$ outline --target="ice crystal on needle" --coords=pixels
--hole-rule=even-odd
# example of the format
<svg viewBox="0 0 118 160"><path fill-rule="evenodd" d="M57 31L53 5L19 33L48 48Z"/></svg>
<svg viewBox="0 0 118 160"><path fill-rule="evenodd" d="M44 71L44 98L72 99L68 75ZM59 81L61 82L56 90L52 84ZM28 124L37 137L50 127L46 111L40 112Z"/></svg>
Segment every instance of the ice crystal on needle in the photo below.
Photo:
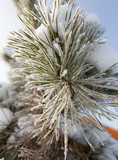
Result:
<svg viewBox="0 0 118 160"><path fill-rule="evenodd" d="M95 48L101 45L101 36L104 32L98 23L86 21L86 14L83 13L83 10L78 7L75 13L73 9L75 2L71 0L65 3L60 0L54 0L51 7L47 6L46 0L43 1L39 0L39 5L35 6L40 15L40 18L34 13L27 9L27 12L38 20L41 24L38 29L35 29L27 17L19 17L26 27L26 30L19 30L19 32L13 32L10 38L9 45L13 47L16 54L14 56L23 64L23 68L21 72L25 75L28 81L26 86L36 91L38 105L31 108L30 115L32 115L34 120L34 129L32 132L32 138L38 137L37 143L47 142L47 148L56 140L57 142L61 134L64 134L65 152L65 160L67 156L68 140L68 122L69 120L73 127L79 124L82 132L89 144L94 149L92 145L88 140L83 131L82 124L83 122L90 130L86 117L89 117L93 121L95 126L104 132L106 132L104 128L96 117L96 113L100 117L104 116L108 119L117 117L106 108L107 103L102 103L102 99L105 99L113 105L117 105L118 99L115 95L109 95L104 90L118 90L116 87L107 85L109 81L109 84L115 80L112 78L104 78L105 72L102 72L95 75L89 76L89 72L94 69L94 65L87 62L88 56L94 53ZM43 97L39 99L39 90ZM64 128L62 127L62 123L64 123ZM99 140L99 137L94 133ZM63 116L64 121L61 120ZM103 89L99 90L99 88Z"/></svg>

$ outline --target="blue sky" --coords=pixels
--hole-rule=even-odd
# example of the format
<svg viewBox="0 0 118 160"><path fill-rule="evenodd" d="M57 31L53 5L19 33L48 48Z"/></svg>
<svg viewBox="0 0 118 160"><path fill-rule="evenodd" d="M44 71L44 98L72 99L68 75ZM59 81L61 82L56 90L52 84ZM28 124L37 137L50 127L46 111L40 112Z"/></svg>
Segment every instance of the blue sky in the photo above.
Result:
<svg viewBox="0 0 118 160"><path fill-rule="evenodd" d="M118 53L118 0L77 0L81 7L85 8L85 12L86 11L89 13L93 13L97 14L98 17L101 23L106 29L105 37L107 38L109 45L111 45Z"/></svg>

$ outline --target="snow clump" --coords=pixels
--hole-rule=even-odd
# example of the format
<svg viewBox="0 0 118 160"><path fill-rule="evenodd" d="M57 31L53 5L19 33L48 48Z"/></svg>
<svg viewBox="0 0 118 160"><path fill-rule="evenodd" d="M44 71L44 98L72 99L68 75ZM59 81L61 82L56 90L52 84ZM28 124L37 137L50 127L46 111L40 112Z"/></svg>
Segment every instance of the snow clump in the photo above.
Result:
<svg viewBox="0 0 118 160"><path fill-rule="evenodd" d="M8 125L12 122L13 118L13 113L7 108L0 108L0 132L1 132L6 128L7 128Z"/></svg>

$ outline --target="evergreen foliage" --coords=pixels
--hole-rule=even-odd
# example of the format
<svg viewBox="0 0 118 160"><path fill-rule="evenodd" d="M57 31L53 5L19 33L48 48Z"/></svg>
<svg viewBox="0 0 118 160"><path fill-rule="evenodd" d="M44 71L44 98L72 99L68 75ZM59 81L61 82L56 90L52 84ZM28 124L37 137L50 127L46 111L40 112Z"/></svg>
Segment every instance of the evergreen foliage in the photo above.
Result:
<svg viewBox="0 0 118 160"><path fill-rule="evenodd" d="M74 13L75 0L69 0L68 2L59 0L54 0L52 4L52 8L46 5L46 0L43 1L39 0L34 6L35 0L29 2L31 3L20 1L14 1L16 4L22 16L18 16L27 29L12 32L9 38L9 47L13 48L15 53L14 56L16 60L15 65L17 73L14 80L19 87L15 88L18 92L15 105L18 109L16 115L18 122L16 125L19 129L14 133L17 143L9 146L8 149L10 151L15 149L15 153L12 159L52 160L71 160L100 159L96 156L101 152L103 143L99 136L94 131L94 127L107 134L108 133L97 117L101 118L105 117L110 120L113 118L117 118L117 115L108 110L107 106L117 106L118 100L116 93L118 89L114 84L118 79L114 77L108 77L107 73L114 65L102 72L96 74L96 69L95 64L88 63L88 56L94 53L97 47L103 46L103 37L104 29L96 22L90 22L86 21L86 15L81 8L77 8ZM77 131L79 125L80 130L88 144L84 145L78 141L75 140L69 136L70 130ZM95 136L101 143L97 149L87 136L88 132ZM22 10L21 6L24 6L28 9ZM24 120L20 119L21 116L24 116ZM23 126L19 124L22 123L23 121Z"/></svg>

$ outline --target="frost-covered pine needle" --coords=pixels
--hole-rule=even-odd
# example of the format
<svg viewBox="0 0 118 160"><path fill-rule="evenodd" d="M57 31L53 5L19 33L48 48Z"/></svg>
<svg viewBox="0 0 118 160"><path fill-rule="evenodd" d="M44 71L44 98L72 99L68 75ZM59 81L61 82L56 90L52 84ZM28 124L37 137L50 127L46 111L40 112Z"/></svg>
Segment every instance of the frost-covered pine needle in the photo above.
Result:
<svg viewBox="0 0 118 160"><path fill-rule="evenodd" d="M104 128L97 118L97 114L101 119L104 115L108 120L117 117L106 108L107 104L103 102L105 100L115 106L118 104L118 99L115 94L109 95L107 90L118 91L118 88L112 85L115 80L117 79L105 77L105 71L94 75L90 75L89 72L94 70L95 66L87 62L89 55L94 53L95 48L100 46L102 42L101 34L103 34L103 30L98 23L85 21L86 14L83 13L83 9L78 8L74 13L73 7L75 2L71 1L64 3L60 0L54 0L52 4L52 8L46 5L46 1L37 0L40 2L35 7L39 13L40 17L28 9L26 11L42 24L36 30L26 16L19 16L20 20L25 24L27 30L19 30L19 32L12 32L12 36L9 39L9 44L14 50L16 59L23 64L23 68L18 70L25 75L27 82L26 87L32 88L32 90L37 90L37 97L39 96L39 92L43 92L43 96L39 99L37 98L38 105L33 107L31 110L31 114L35 120L35 128L32 132L33 138L40 135L39 142L43 140L47 139L47 146L51 144L56 137L57 141L62 130L61 125L63 123L61 117L64 117L64 121L65 127L63 132L64 136L65 150L65 160L67 156L68 134L68 119L74 127L79 124L83 123L90 129L87 119L84 117L89 117L93 121L95 126L104 132L106 132ZM87 141L86 134L82 131ZM42 113L38 112L42 109Z"/></svg>

